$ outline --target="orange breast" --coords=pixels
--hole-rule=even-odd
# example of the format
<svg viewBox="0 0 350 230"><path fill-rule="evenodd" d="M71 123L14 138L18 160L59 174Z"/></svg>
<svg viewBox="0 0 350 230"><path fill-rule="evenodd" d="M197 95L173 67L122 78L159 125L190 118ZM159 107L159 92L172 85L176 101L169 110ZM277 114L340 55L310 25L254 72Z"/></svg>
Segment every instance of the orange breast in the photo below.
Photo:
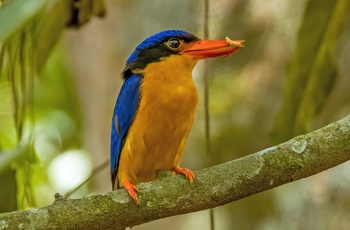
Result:
<svg viewBox="0 0 350 230"><path fill-rule="evenodd" d="M160 62L149 64L142 72L144 78L141 87L141 98L138 110L129 131L120 159L118 174L119 185L123 186L124 181L128 180L135 184L140 182L153 180L156 176L157 171L162 170L171 170L179 165L189 133L193 124L198 97L196 88L192 79L192 70L197 61L179 56L172 56Z"/></svg>

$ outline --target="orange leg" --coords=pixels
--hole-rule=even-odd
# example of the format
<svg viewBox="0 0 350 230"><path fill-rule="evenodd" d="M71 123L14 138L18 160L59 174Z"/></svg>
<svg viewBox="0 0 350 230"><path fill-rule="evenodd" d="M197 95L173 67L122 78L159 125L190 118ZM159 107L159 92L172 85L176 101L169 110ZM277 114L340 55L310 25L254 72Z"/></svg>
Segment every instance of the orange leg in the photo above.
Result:
<svg viewBox="0 0 350 230"><path fill-rule="evenodd" d="M180 174L185 176L190 182L190 184L192 184L195 178L195 176L193 172L189 169L185 168L181 168L177 167L178 168L173 168L175 169L171 170L177 174Z"/></svg>
<svg viewBox="0 0 350 230"><path fill-rule="evenodd" d="M124 183L124 187L128 193L131 198L138 204L136 205L140 205L140 202L138 198L137 193L139 191L137 187L130 182L129 180L125 180Z"/></svg>

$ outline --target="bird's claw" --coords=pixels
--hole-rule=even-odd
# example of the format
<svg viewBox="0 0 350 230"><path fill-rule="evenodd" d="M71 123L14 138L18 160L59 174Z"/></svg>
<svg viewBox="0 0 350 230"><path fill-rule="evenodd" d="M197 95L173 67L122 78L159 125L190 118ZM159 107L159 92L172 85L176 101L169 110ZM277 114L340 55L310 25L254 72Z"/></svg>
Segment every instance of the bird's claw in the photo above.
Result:
<svg viewBox="0 0 350 230"><path fill-rule="evenodd" d="M193 172L189 169L185 168L181 168L177 167L178 168L173 168L175 169L171 170L177 174L180 174L185 176L190 182L191 186L194 180L195 180L195 176Z"/></svg>
<svg viewBox="0 0 350 230"><path fill-rule="evenodd" d="M130 182L131 181L126 180L124 183L124 187L127 192L132 199L140 206L140 202L138 198L137 193L139 191L137 187Z"/></svg>

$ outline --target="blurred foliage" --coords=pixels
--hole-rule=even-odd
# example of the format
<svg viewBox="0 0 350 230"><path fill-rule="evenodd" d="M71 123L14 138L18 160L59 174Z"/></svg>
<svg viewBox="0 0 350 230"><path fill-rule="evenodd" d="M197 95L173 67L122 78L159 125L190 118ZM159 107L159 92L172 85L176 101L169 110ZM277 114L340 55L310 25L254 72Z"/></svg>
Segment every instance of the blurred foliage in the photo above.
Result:
<svg viewBox="0 0 350 230"><path fill-rule="evenodd" d="M287 68L287 86L285 90L285 97L282 108L277 117L272 131L272 135L276 142L286 141L294 136L311 131L312 123L321 109L333 87L338 74L338 67L334 56L335 44L339 40L346 17L350 9L350 2L346 0L331 1L327 0L310 0L304 13L304 17L298 33L296 50Z"/></svg>
<svg viewBox="0 0 350 230"><path fill-rule="evenodd" d="M121 81L118 77L128 56L140 41L152 34L164 29L184 29L203 37L203 1L169 0L165 5L163 0L145 1L105 1L109 13L104 21L94 21L78 30L68 30L60 41L67 23L73 23L71 16L71 0L34 1L14 0L0 1L0 63L0 167L0 212L36 206L43 206L52 203L54 192L61 192L50 178L52 173L51 163L70 149L87 149L95 167L108 158L110 119ZM210 1L209 39L222 39L227 36L233 39L246 39L246 47L228 59L219 58L208 61L210 88L209 102L211 127L212 155L206 155L204 132L202 68L201 63L193 72L200 96L197 117L181 164L194 170L231 160L270 146L272 142L269 136L271 129L274 142L280 142L300 133L322 126L350 112L349 73L350 34L349 1L345 0L262 1L256 0L243 1L239 0L231 1ZM349 165L345 164L332 171L239 201L214 210L215 224L218 229L279 229L283 228L292 229L349 229L349 199L347 194L350 184L348 173ZM209 229L208 213L203 212L156 221L134 229L163 229L166 225L178 229ZM94 187L80 194L105 192L110 191L109 169L95 176ZM76 22L86 23L91 16L88 11L79 12L75 9ZM104 5L95 0L90 3L84 0L85 4L97 14ZM56 173L58 177L64 177L67 166Z"/></svg>
<svg viewBox="0 0 350 230"><path fill-rule="evenodd" d="M8 0L6 1L0 1L0 11L1 9L0 18L0 22L7 22L5 23L1 23L0 32L0 41L4 41L10 38L15 33L20 31L29 24L33 22L34 19L44 6L46 2L45 0L25 1L27 0Z"/></svg>
<svg viewBox="0 0 350 230"><path fill-rule="evenodd" d="M31 184L29 180L31 173L29 165L36 162L36 158L33 152L29 150L28 146L31 141L31 134L29 130L28 135L24 136L24 130L32 127L24 126L33 120L33 110L30 104L33 98L33 86L35 72L33 63L35 59L27 58L35 53L33 47L32 32L34 29L23 25L26 20L32 22L33 16L38 8L29 6L28 14L24 14L22 19L11 25L7 24L2 24L7 26L1 27L2 40L0 54L0 82L1 86L0 97L5 99L2 104L0 119L0 123L2 128L0 132L0 139L1 161L8 164L2 163L2 167L0 171L4 171L4 174L9 176L0 182L3 189L1 194L4 199L9 201L3 207L0 203L0 211L12 211L14 207L18 207L17 200L22 194L26 193L26 197L30 204L34 204L31 192ZM18 5L13 6L19 2L7 2L0 14L3 21L9 21L9 19L14 13ZM15 169L14 163L21 168L23 173L27 176L21 176L20 184L9 183L9 181L16 181L16 175L20 175ZM18 35L9 40L10 34L18 31ZM3 150L10 150L12 151L3 152ZM25 148L19 145L25 145ZM9 167L11 163L13 167ZM5 186L8 184L12 186ZM30 189L23 189L25 187Z"/></svg>
<svg viewBox="0 0 350 230"><path fill-rule="evenodd" d="M34 194L43 179L47 185L45 169L50 162L40 162L38 155L42 144L37 141L55 142L56 150L52 154L56 154L66 148L80 146L80 138L76 135L77 129L72 127L78 127L79 108L76 98L72 80L68 72L64 72L63 66L54 56L44 68L45 58L52 48L51 41L56 41L62 30L57 30L49 35L43 33L48 24L43 20L48 15L46 11L46 1L28 1L14 0L7 1L0 6L0 21L3 22L0 27L0 97L2 101L0 108L0 171L1 177L0 184L1 188L0 212L9 211L37 206L36 198L41 197ZM57 113L63 113L72 120L72 126L68 127L67 119L63 121L55 119ZM39 42L45 39L45 46ZM41 128L46 121L45 129ZM42 153L47 156L50 152ZM41 75L43 80L38 80ZM51 147L50 151L55 150Z"/></svg>

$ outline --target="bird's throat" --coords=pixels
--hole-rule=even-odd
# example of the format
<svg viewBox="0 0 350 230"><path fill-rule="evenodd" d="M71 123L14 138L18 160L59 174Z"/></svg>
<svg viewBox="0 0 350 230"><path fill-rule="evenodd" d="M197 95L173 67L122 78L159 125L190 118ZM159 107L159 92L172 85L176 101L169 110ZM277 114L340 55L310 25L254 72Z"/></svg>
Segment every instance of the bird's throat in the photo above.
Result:
<svg viewBox="0 0 350 230"><path fill-rule="evenodd" d="M165 82L176 84L193 84L192 77L192 72L197 62L197 60L190 57L179 55L173 55L162 59L158 62L151 63L147 65L145 69L141 71L144 77L149 79L151 78L161 80Z"/></svg>

